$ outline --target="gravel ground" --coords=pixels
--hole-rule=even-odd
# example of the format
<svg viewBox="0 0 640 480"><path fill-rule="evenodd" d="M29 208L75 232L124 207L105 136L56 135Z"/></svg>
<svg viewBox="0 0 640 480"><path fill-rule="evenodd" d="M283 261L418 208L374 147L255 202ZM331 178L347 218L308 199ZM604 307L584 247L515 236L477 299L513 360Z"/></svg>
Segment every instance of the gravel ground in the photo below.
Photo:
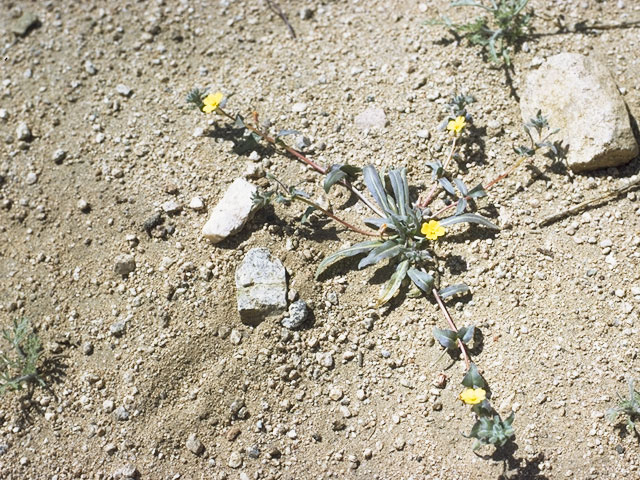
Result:
<svg viewBox="0 0 640 480"><path fill-rule="evenodd" d="M402 298L379 310L374 306L383 275L339 266L316 282L312 274L322 257L360 236L314 218L312 228L297 223L303 209L279 207L258 213L241 233L214 246L200 237L208 213L233 180L248 171L259 178L264 170L320 194L322 178L291 160L265 150L239 157L209 118L185 107L184 96L196 85L226 92L229 112L257 113L275 129L295 128L308 137L310 156L325 165L343 162L407 167L411 182L420 189L429 184L428 152L443 156L448 140L438 129L446 100L455 92L471 92L479 101L469 106L477 131L462 148L458 166L469 185L492 178L518 159L512 146L526 142L515 97L528 71L548 56L565 51L596 55L610 68L633 117L640 118L640 71L638 26L616 27L621 22L640 22L640 1L535 1L537 35L515 57L511 76L483 61L480 51L423 21L446 13L460 20L469 10L450 11L446 1L280 2L298 36L293 40L283 22L260 1L158 1L2 2L0 114L0 324L26 316L42 338L49 365L48 387L5 394L0 405L0 477L8 479L127 478L301 479L312 478L414 479L639 479L639 440L610 425L603 415L626 390L626 377L640 378L639 342L640 276L640 207L636 191L540 229L540 219L623 185L639 173L639 159L623 167L577 176L541 157L492 189L490 200L500 233L459 228L439 253L452 256L445 269L447 283L467 282L473 296L448 302L460 325L475 323L485 336L474 357L493 389L493 404L503 416L515 410L516 447L506 464L488 448L474 454L466 437L474 418L457 399L464 363L442 359L432 337L432 326L445 327L436 305L422 298ZM276 318L248 328L237 316L233 273L246 251L267 246L288 270L290 299L305 299L314 316L301 330L284 329ZM361 130L353 119L372 105L385 110L387 126L380 130ZM363 211L335 188L328 199L337 213L357 224ZM10 29L25 10L36 14L42 24L19 38ZM615 27L579 30L582 21ZM443 389L435 386L443 371L450 380ZM196 196L204 202L204 209L188 207Z"/></svg>

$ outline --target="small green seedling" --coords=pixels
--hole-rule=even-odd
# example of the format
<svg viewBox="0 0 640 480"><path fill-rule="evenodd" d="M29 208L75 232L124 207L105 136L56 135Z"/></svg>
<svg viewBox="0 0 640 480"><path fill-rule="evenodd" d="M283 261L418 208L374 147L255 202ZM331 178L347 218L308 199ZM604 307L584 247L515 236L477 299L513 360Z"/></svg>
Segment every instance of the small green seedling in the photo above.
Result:
<svg viewBox="0 0 640 480"><path fill-rule="evenodd" d="M640 436L635 426L635 421L640 420L640 392L636 391L634 387L634 380L630 377L628 381L629 389L629 395L628 399L625 399L619 395L619 402L617 406L608 410L606 414L607 419L612 423L616 423L620 414L625 416L627 430L631 433Z"/></svg>
<svg viewBox="0 0 640 480"><path fill-rule="evenodd" d="M44 387L45 383L38 369L38 364L41 351L41 344L39 338L32 330L29 321L23 318L19 321L15 320L12 328L3 330L3 337L8 345L7 349L0 349L0 395L9 390L20 390L26 384L36 382Z"/></svg>
<svg viewBox="0 0 640 480"><path fill-rule="evenodd" d="M486 16L480 16L468 23L455 23L447 17L427 22L427 24L438 24L443 25L458 35L469 40L472 44L481 46L492 62L511 66L510 50L516 50L531 31L530 23L533 17L532 11L524 11L529 0L490 0L490 6L471 0L459 0L451 3L451 7L459 7L466 6L479 8L484 10L490 15Z"/></svg>

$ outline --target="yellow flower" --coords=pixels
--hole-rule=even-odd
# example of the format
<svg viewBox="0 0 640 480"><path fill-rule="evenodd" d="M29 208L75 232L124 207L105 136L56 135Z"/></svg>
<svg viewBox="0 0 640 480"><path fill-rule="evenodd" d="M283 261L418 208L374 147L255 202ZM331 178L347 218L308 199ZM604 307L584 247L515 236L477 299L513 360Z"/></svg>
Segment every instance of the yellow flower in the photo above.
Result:
<svg viewBox="0 0 640 480"><path fill-rule="evenodd" d="M478 404L485 400L486 396L486 391L481 388L477 388L473 389L471 388L467 388L460 393L459 397L465 404L474 405Z"/></svg>
<svg viewBox="0 0 640 480"><path fill-rule="evenodd" d="M459 116L454 120L450 120L447 125L447 130L448 130L454 134L454 136L455 136L459 135L462 130L466 127L466 124L465 117L461 116Z"/></svg>
<svg viewBox="0 0 640 480"><path fill-rule="evenodd" d="M422 225L421 232L427 239L432 240L437 240L438 237L445 235L446 232L444 227L440 226L439 222L435 220L430 220L429 222Z"/></svg>
<svg viewBox="0 0 640 480"><path fill-rule="evenodd" d="M206 96L203 101L204 105L202 108L203 112L210 113L214 111L218 108L224 97L221 92L217 92Z"/></svg>

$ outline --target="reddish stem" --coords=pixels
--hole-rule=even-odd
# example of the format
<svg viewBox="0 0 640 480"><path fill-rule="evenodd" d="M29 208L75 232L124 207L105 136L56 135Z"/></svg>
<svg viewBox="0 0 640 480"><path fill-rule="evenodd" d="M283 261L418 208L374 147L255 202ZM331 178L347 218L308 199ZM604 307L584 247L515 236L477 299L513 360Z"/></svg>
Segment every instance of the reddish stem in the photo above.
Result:
<svg viewBox="0 0 640 480"><path fill-rule="evenodd" d="M437 290L438 289L433 288L432 292L441 310L451 329L457 333L458 329L455 324L444 303ZM458 345L461 351L463 358L465 362L466 370L470 369L471 360L466 345L461 341L463 340L458 339Z"/></svg>

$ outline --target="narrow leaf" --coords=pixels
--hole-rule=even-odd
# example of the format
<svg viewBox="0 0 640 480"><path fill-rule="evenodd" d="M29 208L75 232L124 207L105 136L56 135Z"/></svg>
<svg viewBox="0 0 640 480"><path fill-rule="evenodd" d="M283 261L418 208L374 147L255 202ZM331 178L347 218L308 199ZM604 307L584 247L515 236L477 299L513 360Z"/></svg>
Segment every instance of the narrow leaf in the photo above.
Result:
<svg viewBox="0 0 640 480"><path fill-rule="evenodd" d="M245 128L244 118L241 115L237 114L235 118L234 127L237 128Z"/></svg>
<svg viewBox="0 0 640 480"><path fill-rule="evenodd" d="M303 224L310 224L309 220L310 216L316 209L317 208L313 206L309 206L305 211L300 221Z"/></svg>
<svg viewBox="0 0 640 480"><path fill-rule="evenodd" d="M296 130L292 129L283 129L278 132L277 137L282 137L290 135L295 135L300 134L300 132Z"/></svg>
<svg viewBox="0 0 640 480"><path fill-rule="evenodd" d="M406 276L409 265L409 260L404 260L398 265L396 270L388 282L383 288L380 294L377 304L378 307L383 305L389 301L394 295L400 287L402 282Z"/></svg>
<svg viewBox="0 0 640 480"><path fill-rule="evenodd" d="M466 186L462 180L458 178L454 178L454 182L458 188L462 195L462 196L466 196L468 194L468 190Z"/></svg>
<svg viewBox="0 0 640 480"><path fill-rule="evenodd" d="M443 299L460 293L464 293L470 291L470 288L465 284L456 284L448 286L442 289L438 292L439 296Z"/></svg>
<svg viewBox="0 0 640 480"><path fill-rule="evenodd" d="M409 193L406 175L406 169L397 170L392 170L389 172L389 176L396 201L397 209L400 215L406 215L407 208L411 208L409 204Z"/></svg>
<svg viewBox="0 0 640 480"><path fill-rule="evenodd" d="M470 367L463 379L462 382L463 385L468 388L486 388L486 383L484 379L480 374L475 364L471 363Z"/></svg>
<svg viewBox="0 0 640 480"><path fill-rule="evenodd" d="M337 183L346 178L347 174L343 171L339 169L331 170L326 176L323 185L325 192L328 193L332 186Z"/></svg>
<svg viewBox="0 0 640 480"><path fill-rule="evenodd" d="M316 279L330 266L342 259L360 254L366 253L384 243L378 239L373 241L364 241L336 252L326 257L319 265L316 272Z"/></svg>
<svg viewBox="0 0 640 480"><path fill-rule="evenodd" d="M455 331L451 330L434 328L433 330L433 334L436 340L446 349L455 349L457 346L457 336Z"/></svg>
<svg viewBox="0 0 640 480"><path fill-rule="evenodd" d="M387 194L377 171L372 165L367 165L363 170L364 181L371 194L383 210L388 213L390 209L387 199Z"/></svg>
<svg viewBox="0 0 640 480"><path fill-rule="evenodd" d="M480 183L469 191L467 195L471 198L475 199L483 197L487 195L486 191L484 189L483 185Z"/></svg>
<svg viewBox="0 0 640 480"><path fill-rule="evenodd" d="M363 258L359 263L358 268L360 269L373 264L377 263L383 259L395 257L403 251L405 248L394 240L388 240L380 246L372 250L367 257Z"/></svg>
<svg viewBox="0 0 640 480"><path fill-rule="evenodd" d="M473 326L459 328L457 336L465 344L469 343L472 339L474 335L475 330L475 326L471 325Z"/></svg>
<svg viewBox="0 0 640 480"><path fill-rule="evenodd" d="M417 287L425 293L429 293L433 287L434 281L433 276L427 273L420 270L414 268L410 268L407 273L410 278Z"/></svg>
<svg viewBox="0 0 640 480"><path fill-rule="evenodd" d="M456 197L456 194L455 189L449 180L445 177L442 177L438 179L439 182L447 193L455 197Z"/></svg>
<svg viewBox="0 0 640 480"><path fill-rule="evenodd" d="M466 214L456 215L448 217L440 221L440 225L445 226L466 222L469 223L475 223L480 224L493 229L498 229L500 228L484 217L480 215L472 213L468 213Z"/></svg>

